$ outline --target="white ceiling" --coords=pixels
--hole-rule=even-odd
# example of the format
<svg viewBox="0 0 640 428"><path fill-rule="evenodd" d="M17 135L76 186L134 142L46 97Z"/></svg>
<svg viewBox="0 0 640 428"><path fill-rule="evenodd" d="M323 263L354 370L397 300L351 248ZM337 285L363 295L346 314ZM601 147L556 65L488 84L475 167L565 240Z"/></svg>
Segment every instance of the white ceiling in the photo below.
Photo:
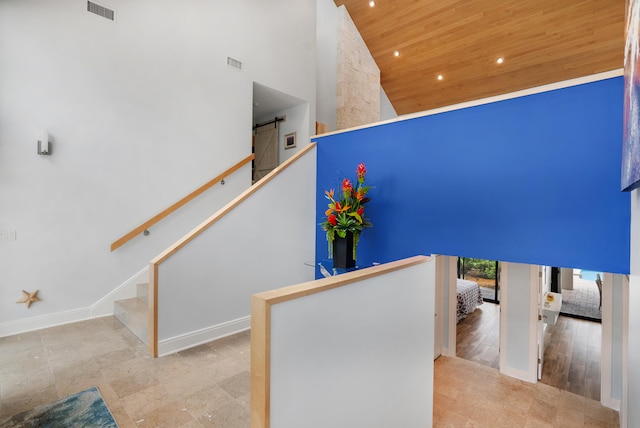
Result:
<svg viewBox="0 0 640 428"><path fill-rule="evenodd" d="M284 110L301 105L307 102L279 91L254 82L253 85L253 121L254 125L258 120L264 121L266 117L279 115Z"/></svg>

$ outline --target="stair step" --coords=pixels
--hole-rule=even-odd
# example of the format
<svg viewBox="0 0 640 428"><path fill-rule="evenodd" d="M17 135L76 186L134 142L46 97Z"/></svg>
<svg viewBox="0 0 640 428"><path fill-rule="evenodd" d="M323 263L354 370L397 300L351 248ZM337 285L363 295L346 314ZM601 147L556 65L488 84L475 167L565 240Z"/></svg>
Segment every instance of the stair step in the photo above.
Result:
<svg viewBox="0 0 640 428"><path fill-rule="evenodd" d="M135 298L126 299L114 302L114 310L116 318L119 320L139 338L145 343L148 344L148 305L137 297Z"/></svg>
<svg viewBox="0 0 640 428"><path fill-rule="evenodd" d="M147 283L139 283L141 284L137 284L137 295L136 293L137 298L141 300L146 304L148 304L149 288L149 284Z"/></svg>

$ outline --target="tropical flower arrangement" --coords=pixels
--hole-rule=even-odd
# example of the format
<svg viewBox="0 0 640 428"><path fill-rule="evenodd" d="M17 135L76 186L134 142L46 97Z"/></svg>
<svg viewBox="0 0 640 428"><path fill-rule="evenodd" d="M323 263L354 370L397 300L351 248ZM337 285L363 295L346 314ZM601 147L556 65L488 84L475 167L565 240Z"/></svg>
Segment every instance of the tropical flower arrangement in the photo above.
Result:
<svg viewBox="0 0 640 428"><path fill-rule="evenodd" d="M373 226L364 216L365 206L370 200L367 196L370 186L365 185L365 175L367 171L364 163L360 163L356 169L357 179L354 184L346 177L342 182L341 187L337 195L334 189L325 192L325 197L329 200L328 207L325 213L326 219L320 224L322 229L326 231L326 236L328 243L329 258L333 258L333 242L336 236L343 238L347 237L347 232L351 232L353 236L353 258L355 261L360 234L364 228Z"/></svg>

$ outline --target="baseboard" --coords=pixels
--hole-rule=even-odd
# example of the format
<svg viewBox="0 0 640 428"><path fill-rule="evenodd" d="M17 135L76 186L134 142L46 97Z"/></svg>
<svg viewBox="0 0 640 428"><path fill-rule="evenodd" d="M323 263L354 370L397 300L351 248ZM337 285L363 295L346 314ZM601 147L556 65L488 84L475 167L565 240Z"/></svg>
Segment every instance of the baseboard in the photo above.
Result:
<svg viewBox="0 0 640 428"><path fill-rule="evenodd" d="M507 367L503 368L501 365L500 372L505 375L531 383L537 383L537 378L536 373L532 373Z"/></svg>
<svg viewBox="0 0 640 428"><path fill-rule="evenodd" d="M104 297L99 300L89 308L91 312L91 317L97 317L115 314L114 313L114 301L136 297L136 288L137 284L148 282L148 266L146 266Z"/></svg>
<svg viewBox="0 0 640 428"><path fill-rule="evenodd" d="M601 400L601 404L606 407L610 408L617 411L620 411L621 405L621 400L610 399L607 399L603 397Z"/></svg>
<svg viewBox="0 0 640 428"><path fill-rule="evenodd" d="M158 353L159 357L165 356L209 342L250 329L251 316L247 316L238 319L195 331L170 338L158 341Z"/></svg>
<svg viewBox="0 0 640 428"><path fill-rule="evenodd" d="M449 347L443 347L442 350L442 355L451 357L455 357L456 356L456 352L449 349Z"/></svg>
<svg viewBox="0 0 640 428"><path fill-rule="evenodd" d="M91 312L89 308L80 308L71 310L38 316L12 321L5 322L0 324L0 337L8 336L60 325L85 320L91 318Z"/></svg>
<svg viewBox="0 0 640 428"><path fill-rule="evenodd" d="M76 309L38 316L0 323L0 337L8 336L51 327L85 320L94 318L98 318L114 314L114 301L136 296L136 284L143 282L147 282L148 272L148 267L145 267L111 292L89 307Z"/></svg>

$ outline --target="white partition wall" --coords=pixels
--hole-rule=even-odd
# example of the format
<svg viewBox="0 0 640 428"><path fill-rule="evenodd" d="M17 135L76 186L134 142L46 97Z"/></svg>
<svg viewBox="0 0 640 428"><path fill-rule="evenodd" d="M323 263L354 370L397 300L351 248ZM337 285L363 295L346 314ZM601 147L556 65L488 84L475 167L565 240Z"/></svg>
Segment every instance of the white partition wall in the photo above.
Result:
<svg viewBox="0 0 640 428"><path fill-rule="evenodd" d="M538 286L540 267L535 265L502 262L501 267L501 307L500 330L500 371L504 374L533 383L537 383L537 348Z"/></svg>
<svg viewBox="0 0 640 428"><path fill-rule="evenodd" d="M404 262L396 262L292 287L295 298L281 297L278 290L254 296L252 310L252 426L285 428L392 427L428 427L432 425L435 261L425 257L410 258L412 264L385 272L386 266ZM256 349L261 337L267 348L264 354ZM260 409L266 416L266 421L257 421ZM257 368L266 362L266 374ZM268 385L261 391L255 390L264 384ZM261 324L260 317L269 321ZM331 281L344 281L336 285Z"/></svg>
<svg viewBox="0 0 640 428"><path fill-rule="evenodd" d="M315 198L314 189L316 155L313 147L289 165L282 165L272 172L273 179L268 181L248 196L242 194L227 206L233 208L233 215L218 215L225 212L226 207L209 219L218 219L193 239L182 238L186 244L178 243L179 251L169 249L151 262L157 269L158 354L162 356L247 329L250 325L250 301L252 294L282 286L311 280L315 271L304 263L314 259L314 237L316 226L314 220Z"/></svg>
<svg viewBox="0 0 640 428"><path fill-rule="evenodd" d="M604 273L603 279L602 302L602 348L600 365L601 369L601 404L619 411L623 394L623 338L628 328L628 306L629 284L628 277L623 275Z"/></svg>

